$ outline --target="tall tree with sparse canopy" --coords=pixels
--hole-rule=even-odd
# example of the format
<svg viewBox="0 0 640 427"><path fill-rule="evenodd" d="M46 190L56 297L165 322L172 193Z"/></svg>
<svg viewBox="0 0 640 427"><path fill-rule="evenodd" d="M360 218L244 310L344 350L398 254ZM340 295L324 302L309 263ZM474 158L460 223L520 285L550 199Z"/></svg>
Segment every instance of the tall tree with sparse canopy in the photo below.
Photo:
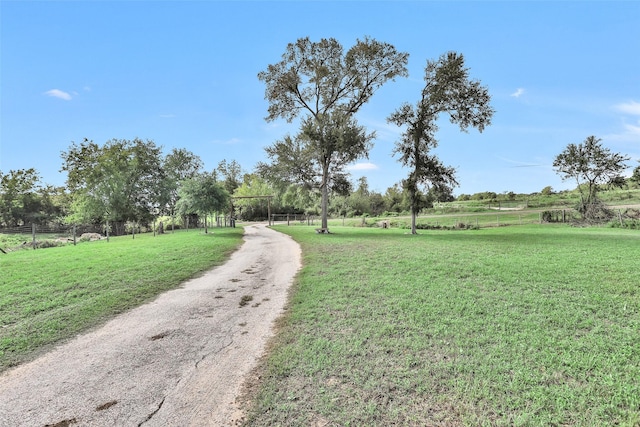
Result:
<svg viewBox="0 0 640 427"><path fill-rule="evenodd" d="M328 192L332 174L348 163L367 156L373 134L368 134L358 125L353 116L371 97L378 88L388 81L407 74L406 65L409 54L398 52L392 45L367 38L359 41L345 53L341 44L333 38L312 42L307 38L298 39L296 43L290 43L280 62L268 66L267 70L259 73L258 78L266 84L265 97L269 102L267 121L283 118L290 122L302 113L306 113L299 138L303 145L305 154L310 154L318 169L312 174L320 177L319 187L322 194L322 230L327 231ZM301 158L300 162L309 162L309 158Z"/></svg>
<svg viewBox="0 0 640 427"><path fill-rule="evenodd" d="M619 179L621 174L627 167L626 162L629 157L613 152L609 149L602 146L601 139L589 135L582 144L570 144L554 160L553 167L563 180L575 180L580 196L578 210L585 220L596 219L602 210L597 197L598 187L602 184L624 182Z"/></svg>
<svg viewBox="0 0 640 427"><path fill-rule="evenodd" d="M399 160L403 165L411 168L408 178L403 183L409 195L412 218L411 223L411 233L416 235L416 215L420 208L420 186L426 186L428 190L445 193L450 192L452 187L458 184L455 177L455 169L444 165L432 151L439 144L435 137L438 127L436 123L441 113L448 115L451 123L459 125L460 129L465 132L472 126L482 132L486 126L490 125L494 110L490 105L490 96L486 87L482 86L478 80L469 79L469 70L465 67L463 54L448 52L435 61L428 60L425 70L425 86L422 91L421 98L415 106L405 103L388 118L389 122L406 128L395 147L394 154L399 155Z"/></svg>

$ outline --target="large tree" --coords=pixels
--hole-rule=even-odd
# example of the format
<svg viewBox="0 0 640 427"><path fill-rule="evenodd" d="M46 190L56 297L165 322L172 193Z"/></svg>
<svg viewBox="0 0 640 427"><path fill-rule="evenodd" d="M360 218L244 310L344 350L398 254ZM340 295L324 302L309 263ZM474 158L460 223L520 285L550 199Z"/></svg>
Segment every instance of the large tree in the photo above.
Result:
<svg viewBox="0 0 640 427"><path fill-rule="evenodd" d="M30 169L10 170L7 174L3 174L0 170L0 226L13 227L26 224L34 220L40 209L38 193L41 189L39 173L31 167Z"/></svg>
<svg viewBox="0 0 640 427"><path fill-rule="evenodd" d="M200 171L203 165L202 161L200 157L185 149L178 149L174 148L164 159L162 166L163 172L163 181L161 191L162 196L159 202L159 210L171 216L172 218L172 228L174 225L173 217L176 212L177 203L179 199L179 189L182 183L186 180L195 177Z"/></svg>
<svg viewBox="0 0 640 427"><path fill-rule="evenodd" d="M243 172L240 164L236 160L232 160L228 163L226 159L219 162L215 171L222 183L222 184L229 194L233 194L236 189L242 184L243 178Z"/></svg>
<svg viewBox="0 0 640 427"><path fill-rule="evenodd" d="M448 52L435 61L428 59L425 71L425 86L422 91L420 99L415 106L405 103L388 118L388 122L406 127L400 139L396 144L394 153L399 155L399 161L405 166L410 168L409 176L403 183L409 195L411 214L411 233L416 234L416 217L422 198L420 187L427 187L427 192L450 193L452 187L457 185L454 168L445 166L432 151L437 147L438 142L435 136L438 129L437 120L442 113L448 115L451 123L457 124L464 133L472 126L482 132L490 124L494 111L490 104L488 89L469 77L469 70L465 67L463 55L455 52Z"/></svg>
<svg viewBox="0 0 640 427"><path fill-rule="evenodd" d="M269 102L267 121L283 118L290 122L302 113L306 114L301 126L301 132L295 139L301 145L299 163L305 174L310 175L308 182L314 182L314 178L319 177L318 186L322 194L322 230L327 230L328 193L332 174L342 172L345 165L367 155L373 134L368 134L358 125L353 116L371 97L378 88L388 81L407 74L406 66L408 54L399 52L391 45L368 38L359 41L345 53L341 44L333 38L312 42L306 37L289 44L280 62L268 66L267 70L259 73L258 78L266 84L265 97ZM294 141L287 137L280 145ZM295 154L295 150L289 150L289 154ZM313 167L307 167L311 161Z"/></svg>
<svg viewBox="0 0 640 427"><path fill-rule="evenodd" d="M124 233L124 222L130 221L150 220L162 194L163 172L161 166L161 148L156 146L152 140L143 141L137 138L132 141L112 139L101 146L85 138L81 144L72 143L68 151L62 153L63 164L62 170L67 172L67 186L76 201L73 206L76 210L72 213L79 218L94 218L100 220L112 221L115 226L116 235Z"/></svg>
<svg viewBox="0 0 640 427"><path fill-rule="evenodd" d="M620 177L627 166L625 162L630 158L621 154L612 152L603 146L600 139L593 136L588 136L583 143L578 144L570 143L554 160L553 167L563 180L572 180L576 182L580 197L578 210L585 219L595 219L602 210L597 197L597 193L600 185L621 182Z"/></svg>
<svg viewBox="0 0 640 427"><path fill-rule="evenodd" d="M184 181L179 190L180 198L177 205L178 210L182 215L197 214L205 217L205 232L207 232L207 216L213 214L225 211L229 205L230 201L230 195L221 184L217 182L215 174L211 173L203 173Z"/></svg>

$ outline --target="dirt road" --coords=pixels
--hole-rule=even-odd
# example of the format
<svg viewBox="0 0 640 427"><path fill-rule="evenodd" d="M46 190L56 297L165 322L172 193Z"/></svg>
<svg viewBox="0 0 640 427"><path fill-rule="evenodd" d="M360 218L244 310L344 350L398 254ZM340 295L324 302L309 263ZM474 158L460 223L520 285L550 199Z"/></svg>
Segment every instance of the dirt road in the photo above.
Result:
<svg viewBox="0 0 640 427"><path fill-rule="evenodd" d="M235 401L245 377L263 353L266 341L272 334L273 322L285 305L288 289L300 265L300 248L293 240L262 225L250 225L245 229L245 242L226 264L184 284L181 288L165 293L152 302L117 317L99 329L78 337L34 361L8 371L0 376L0 426L228 426L240 415Z"/></svg>

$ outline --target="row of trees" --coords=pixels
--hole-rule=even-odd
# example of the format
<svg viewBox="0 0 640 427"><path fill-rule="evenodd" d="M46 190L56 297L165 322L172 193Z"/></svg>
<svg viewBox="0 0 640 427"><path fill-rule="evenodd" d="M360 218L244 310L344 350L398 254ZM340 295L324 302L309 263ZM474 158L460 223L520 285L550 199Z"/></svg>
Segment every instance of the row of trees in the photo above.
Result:
<svg viewBox="0 0 640 427"><path fill-rule="evenodd" d="M62 152L62 170L67 172L66 187L55 187L43 185L37 171L33 169L10 171L6 174L0 173L0 226L14 227L30 223L45 224L57 223L82 224L106 224L116 234L123 234L126 222L149 224L160 215L170 216L195 214L204 215L225 210L229 203L229 195L239 184L240 166L235 162L221 162L216 170L209 172L202 172L203 163L198 156L184 149L173 149L166 157L153 141L113 139L101 145L86 139L80 143L72 143L67 151Z"/></svg>
<svg viewBox="0 0 640 427"><path fill-rule="evenodd" d="M222 160L213 171L203 171L200 158L185 149L174 149L164 157L152 141L110 140L101 146L85 139L81 144L74 144L62 154L65 160L62 167L69 172L67 187L56 187L43 184L37 171L33 169L10 171L6 174L0 173L0 228L15 227L35 223L40 225L83 224L103 225L108 221L113 234L123 234L126 221L148 226L156 218L162 216L174 217L176 223L182 223L186 215L200 216L216 212L228 214L230 210L230 196L243 197L233 201L236 215L246 220L263 220L267 218L267 202L262 199L245 199L244 197L271 195L272 212L318 215L321 211L321 194L315 189L297 185L275 185L254 172L246 173L235 160ZM345 179L340 194L334 192L328 205L328 215L336 216L380 215L385 212L406 213L410 208L409 195L400 183L388 188L384 193L371 190L365 176L354 182ZM437 200L454 200L451 194L443 195L430 192L422 199L421 206L427 207Z"/></svg>
<svg viewBox="0 0 640 427"><path fill-rule="evenodd" d="M387 117L387 121L404 129L393 150L399 162L409 170L407 178L382 194L370 192L365 179L361 179L356 190L345 169L352 162L367 157L376 135L357 123L355 115L382 85L399 77L407 77L408 54L396 50L392 45L365 37L345 52L341 44L332 38L315 42L303 37L287 47L282 59L257 75L265 84L265 97L269 103L267 121L299 119L299 131L295 136L287 135L265 148L267 161L258 163L253 174L243 174L237 162L221 162L213 172L203 172L201 159L184 149L174 149L164 157L153 141L113 139L101 146L87 139L62 153L62 170L68 173L66 192L37 185L39 178L34 170L11 172L2 178L2 223L10 225L60 213L44 194L55 194L67 204L66 220L75 223L109 222L118 234L123 233L125 221L148 222L159 215L209 214L229 209L230 196L276 195L274 208L281 211L314 210L318 202L322 218L321 229L328 232L327 219L330 213L339 215L411 211L412 233L416 232L416 214L435 200L448 201L457 182L454 168L444 165L436 155L438 120L444 115L464 132L473 127L481 132L490 124L494 113L487 88L471 78L462 54L450 52L426 63L424 78L425 84L415 104L404 103ZM579 187L587 186L579 208L584 215L595 203L598 185L619 181L627 157L608 152L596 137L589 137L583 145L570 144L553 164L562 178L575 179ZM236 203L239 212L248 217L261 215L260 203L243 198Z"/></svg>
<svg viewBox="0 0 640 427"><path fill-rule="evenodd" d="M116 234L124 234L124 225L127 221L148 223L161 214L175 216L181 199L179 190L193 179L205 185L206 175L199 174L203 164L198 157L185 149L174 149L167 156L162 156L161 149L153 141L112 139L101 146L86 138L81 144L73 143L68 150L62 153L62 170L67 172L67 188L71 196L71 203L67 220L76 223L93 223L108 222ZM203 214L201 205L195 205L192 209ZM193 187L186 188L193 191Z"/></svg>
<svg viewBox="0 0 640 427"><path fill-rule="evenodd" d="M66 188L41 184L38 172L32 169L13 171L0 175L0 227L14 227L34 222L43 225L61 222L103 224L108 220L112 221L112 230L122 232L122 221L150 222L157 215L172 216L217 211L222 205L227 213L226 194L242 197L272 195L272 211L279 213L301 213L318 215L321 210L321 197L319 191L298 185L277 186L255 173L245 173L236 161L223 161L211 172L202 172L202 163L197 156L183 149L176 149L160 159L161 168L155 176L164 180L143 180L154 184L145 189L140 185L136 190L142 193L164 195L165 205L161 199L146 206L163 206L156 210L138 209L139 216L127 203L120 203L124 193L97 200L90 200L103 192L98 189L117 187L122 174L108 175L90 191L83 190L71 192ZM608 151L597 138L589 137L585 144L570 145L557 159L557 167L568 172L562 177L576 181L577 191L582 196L578 207L586 215L588 210L602 216L603 210L593 210L597 205L597 191L604 186L620 185L619 175L612 173L627 158ZM340 193L333 191L328 206L328 214L334 217L409 213L411 209L411 198L404 183L397 183L382 193L370 190L366 177L361 177L355 183L345 179ZM470 195L462 194L455 199L451 193L438 193L432 188L419 198L419 209L431 207L435 201L474 200L494 202L521 199L525 196L555 194L548 185L538 193L526 195L512 193L482 192ZM235 203L237 215L248 220L267 219L267 205L265 200L237 199ZM99 162L89 168L89 161L84 161L85 169L75 171L76 178L81 181L92 179L100 169ZM612 160L615 168L605 167L606 163L591 161L594 166L578 167L590 163L586 160L595 157ZM640 165L625 185L640 187ZM109 217L105 208L100 209L99 200L103 200L113 207L124 206L122 211L112 210ZM93 147L93 151L109 151L112 141L101 147ZM66 155L80 147L74 144ZM120 141L120 144L130 145L136 143ZM586 178L574 172L584 171ZM102 161L114 160L105 155ZM126 175L134 176L133 170ZM153 191L154 186L162 191Z"/></svg>

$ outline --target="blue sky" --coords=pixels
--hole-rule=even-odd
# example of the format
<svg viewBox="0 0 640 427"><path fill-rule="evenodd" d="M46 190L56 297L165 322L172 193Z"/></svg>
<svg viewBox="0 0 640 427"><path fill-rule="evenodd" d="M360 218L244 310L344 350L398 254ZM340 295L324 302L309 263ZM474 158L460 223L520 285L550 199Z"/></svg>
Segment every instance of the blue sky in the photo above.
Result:
<svg viewBox="0 0 640 427"><path fill-rule="evenodd" d="M408 174L390 154L401 130L386 123L386 117L404 102L415 103L421 92L426 61L449 51L462 52L472 75L488 86L496 112L492 125L483 132L463 133L441 118L437 153L444 163L457 168L460 185L454 192L470 194L482 191L532 193L550 185L556 190L574 188L574 183L561 181L551 168L554 157L570 143L580 143L590 134L602 138L604 145L633 159L629 164L634 168L640 158L640 1L437 2L427 1L249 1L1 1L0 6L1 31L0 60L0 171L36 167L46 184L64 185L60 153L85 137L101 144L110 139L151 139L168 153L173 148L185 148L200 156L210 171L223 159L237 160L248 173L264 156L264 147L298 129L282 120L266 123L267 103L257 73L281 59L287 44L307 35L313 40L334 37L347 49L359 38L369 36L409 53L409 76L383 86L357 115L359 122L378 135L369 159L352 166L353 179L366 175L372 189L383 192Z"/></svg>

